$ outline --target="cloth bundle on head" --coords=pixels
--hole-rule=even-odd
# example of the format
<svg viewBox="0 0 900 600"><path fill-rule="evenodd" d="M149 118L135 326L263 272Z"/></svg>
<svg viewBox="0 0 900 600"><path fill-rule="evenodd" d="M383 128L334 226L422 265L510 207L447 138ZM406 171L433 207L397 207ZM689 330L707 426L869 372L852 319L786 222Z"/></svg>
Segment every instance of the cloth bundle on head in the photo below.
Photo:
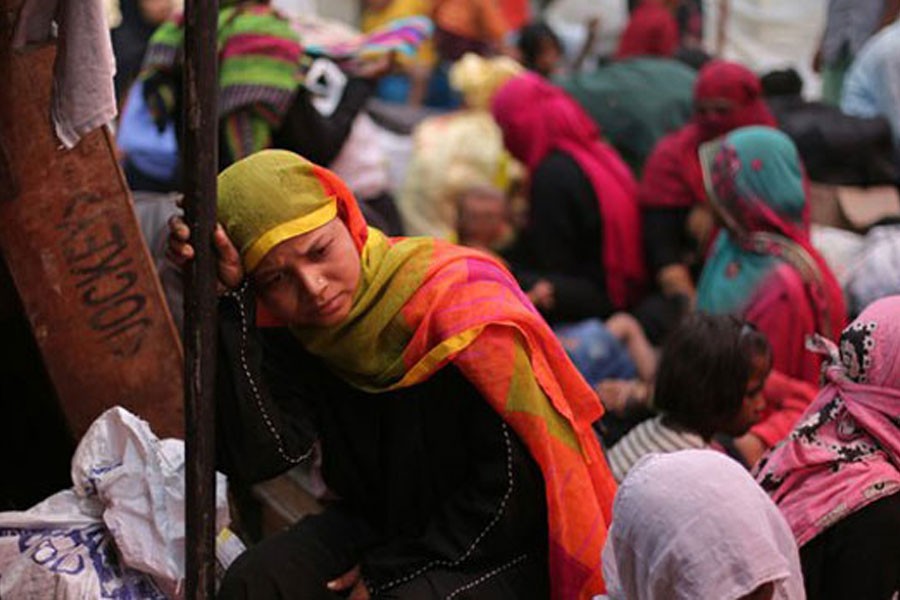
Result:
<svg viewBox="0 0 900 600"><path fill-rule="evenodd" d="M457 216L456 200L459 194L475 186L492 186L505 193L514 182L521 180L523 169L505 150L500 130L487 109L495 91L510 78L524 70L519 64L506 57L486 58L473 54L467 54L450 68L451 84L464 95L467 109L426 119L415 129L413 158L398 198L398 207L403 217L406 230L410 235L427 235L449 240L456 240Z"/></svg>
<svg viewBox="0 0 900 600"><path fill-rule="evenodd" d="M301 45L288 20L265 4L230 6L236 2L223 2L218 16L217 35L219 54L219 118L238 110L250 108L273 129L280 124L288 110L297 87L301 82L300 67ZM145 83L145 94L149 107L158 123L175 118L177 83L175 79L181 66L184 40L183 15L177 17L161 26L150 39L140 77Z"/></svg>
<svg viewBox="0 0 900 600"><path fill-rule="evenodd" d="M472 53L467 53L450 67L449 78L452 87L462 94L467 107L475 109L487 110L496 91L511 78L523 72L524 68L517 61L505 56L500 56L488 58Z"/></svg>
<svg viewBox="0 0 900 600"><path fill-rule="evenodd" d="M536 74L525 73L510 80L499 89L492 102L491 110L502 131L505 145L513 156L524 163L531 174L551 151L561 151L576 161L591 183L597 197L603 226L603 251L607 293L616 308L624 308L636 301L643 290L645 279L639 210L636 201L636 184L629 169L613 148L600 141L600 132L592 120L571 97Z"/></svg>
<svg viewBox="0 0 900 600"><path fill-rule="evenodd" d="M686 450L672 453L648 455L635 465L621 485L614 504L615 517L603 555L603 568L610 600L691 600L700 599L739 600L766 583L774 583L774 598L780 600L802 600L805 596L797 547L790 529L774 504L739 464L719 452L708 450Z"/></svg>
<svg viewBox="0 0 900 600"><path fill-rule="evenodd" d="M786 293L791 297L794 322L810 328L802 334L818 333L833 338L847 320L841 289L821 255L812 246L809 238L808 207L805 179L798 152L792 141L782 132L766 127L748 127L731 132L704 165L710 185L709 194L711 203L725 225L715 242L698 284L697 307L712 313L734 313L758 324L758 316L763 318L769 298ZM792 338L793 331L765 331L774 350L775 368L790 376L815 383L819 362L803 352L802 341Z"/></svg>
<svg viewBox="0 0 900 600"><path fill-rule="evenodd" d="M819 336L810 342L812 349L827 354L829 362L825 370L826 385L808 409L791 435L759 463L756 478L781 509L801 546L843 518L888 495L900 493L900 387L900 296L892 296L873 303L841 334L839 346Z"/></svg>
<svg viewBox="0 0 900 600"><path fill-rule="evenodd" d="M452 362L521 439L543 472L548 505L550 574L554 598L587 598L603 590L602 576L596 569L605 537L615 486L590 425L602 415L602 407L592 389L584 382L547 325L522 292L512 275L496 260L483 253L428 238L388 238L376 229L367 229L352 194L334 174L286 151L268 150L237 162L219 176L219 216L248 266L247 255L299 234L333 212L346 225L360 252L361 276L349 315L342 323L328 327L293 328L294 334L308 351L323 358L330 368L351 385L374 393L418 384Z"/></svg>
<svg viewBox="0 0 900 600"><path fill-rule="evenodd" d="M359 60L370 60L394 53L408 57L414 56L423 42L431 37L433 30L433 24L429 18L418 15L392 20L364 34L359 35L352 39L328 44L307 44L304 50L307 54L314 56L326 56L338 61L354 59Z"/></svg>
<svg viewBox="0 0 900 600"><path fill-rule="evenodd" d="M731 108L715 116L694 115L691 123L661 140L647 161L639 194L640 205L648 207L687 208L706 201L706 193L698 153L701 144L737 128L754 125L776 126L776 121L763 101L761 85L757 76L741 64L714 59L700 70L694 87L694 103L711 100L725 100L732 104Z"/></svg>

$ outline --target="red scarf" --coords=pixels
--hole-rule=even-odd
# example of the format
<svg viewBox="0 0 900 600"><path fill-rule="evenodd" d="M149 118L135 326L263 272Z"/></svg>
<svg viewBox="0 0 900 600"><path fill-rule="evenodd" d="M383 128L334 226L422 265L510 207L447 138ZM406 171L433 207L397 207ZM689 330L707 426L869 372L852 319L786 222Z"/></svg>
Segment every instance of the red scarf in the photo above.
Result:
<svg viewBox="0 0 900 600"><path fill-rule="evenodd" d="M671 57L676 51L679 45L679 35L678 24L671 12L654 1L644 1L633 12L620 40L619 46L615 58L619 60L632 57L643 56L650 56Z"/></svg>
<svg viewBox="0 0 900 600"><path fill-rule="evenodd" d="M640 205L646 207L685 208L707 201L698 151L701 144L741 127L756 125L776 126L776 122L762 99L761 85L756 75L740 64L719 60L714 60L705 65L698 75L694 95L695 103L706 100L728 100L734 104L734 108L728 112L713 116L695 115L691 123L661 140L647 161L638 195Z"/></svg>

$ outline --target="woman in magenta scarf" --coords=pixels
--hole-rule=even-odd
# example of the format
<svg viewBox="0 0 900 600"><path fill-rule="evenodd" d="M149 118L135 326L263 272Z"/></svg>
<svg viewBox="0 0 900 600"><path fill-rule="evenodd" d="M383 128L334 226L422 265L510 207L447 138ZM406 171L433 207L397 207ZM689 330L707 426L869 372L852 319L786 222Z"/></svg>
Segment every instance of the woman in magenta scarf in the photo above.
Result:
<svg viewBox="0 0 900 600"><path fill-rule="evenodd" d="M875 301L843 332L838 345L820 336L810 346L827 357L826 384L787 440L771 452L759 465L757 479L783 512L801 548L801 559L809 598L835 598L874 599L889 598L900 589L900 295Z"/></svg>
<svg viewBox="0 0 900 600"><path fill-rule="evenodd" d="M628 168L613 148L602 142L596 125L572 98L537 75L527 73L508 81L494 96L491 110L502 131L505 145L511 154L526 165L530 176L529 220L510 259L523 287L529 289L539 282L549 288L549 294L535 302L550 321L576 321L593 317L605 318L614 311L630 307L640 298L645 278L641 248L640 218L636 198L636 184Z"/></svg>

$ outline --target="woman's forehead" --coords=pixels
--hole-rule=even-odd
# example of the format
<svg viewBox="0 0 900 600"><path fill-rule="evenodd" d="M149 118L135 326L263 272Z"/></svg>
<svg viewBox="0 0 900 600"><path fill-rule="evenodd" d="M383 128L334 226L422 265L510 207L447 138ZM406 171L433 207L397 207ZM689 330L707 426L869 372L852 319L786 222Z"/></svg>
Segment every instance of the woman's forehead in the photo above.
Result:
<svg viewBox="0 0 900 600"><path fill-rule="evenodd" d="M341 230L347 231L339 219L335 218L311 231L293 236L281 242L272 248L261 260L255 271L259 272L269 268L278 267L288 261L301 258L321 244L329 241L336 236L340 235Z"/></svg>

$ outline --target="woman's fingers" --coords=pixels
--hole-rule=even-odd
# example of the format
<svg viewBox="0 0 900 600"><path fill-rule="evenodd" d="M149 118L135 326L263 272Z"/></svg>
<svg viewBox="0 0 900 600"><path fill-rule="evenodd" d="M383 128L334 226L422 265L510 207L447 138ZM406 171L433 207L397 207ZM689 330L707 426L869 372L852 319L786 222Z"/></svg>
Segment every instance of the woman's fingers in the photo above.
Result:
<svg viewBox="0 0 900 600"><path fill-rule="evenodd" d="M184 222L181 217L176 215L170 218L168 222L169 232L166 254L167 258L177 266L182 267L194 257L194 251L189 242L190 236L190 229Z"/></svg>
<svg viewBox="0 0 900 600"><path fill-rule="evenodd" d="M213 235L213 242L217 255L217 265L219 282L227 289L232 289L238 286L243 278L243 271L239 253L221 225L217 223ZM191 234L189 227L179 215L171 217L168 223L170 233L166 253L168 259L178 267L183 268L195 255L195 250L190 242Z"/></svg>
<svg viewBox="0 0 900 600"><path fill-rule="evenodd" d="M243 270L239 253L234 245L228 237L224 229L221 224L217 224L212 238L218 254L218 272L220 281L228 288L234 288L238 286L243 278Z"/></svg>
<svg viewBox="0 0 900 600"><path fill-rule="evenodd" d="M357 565L352 569L339 577L327 583L327 589L334 591L341 591L351 589L359 580L361 575L359 566Z"/></svg>

